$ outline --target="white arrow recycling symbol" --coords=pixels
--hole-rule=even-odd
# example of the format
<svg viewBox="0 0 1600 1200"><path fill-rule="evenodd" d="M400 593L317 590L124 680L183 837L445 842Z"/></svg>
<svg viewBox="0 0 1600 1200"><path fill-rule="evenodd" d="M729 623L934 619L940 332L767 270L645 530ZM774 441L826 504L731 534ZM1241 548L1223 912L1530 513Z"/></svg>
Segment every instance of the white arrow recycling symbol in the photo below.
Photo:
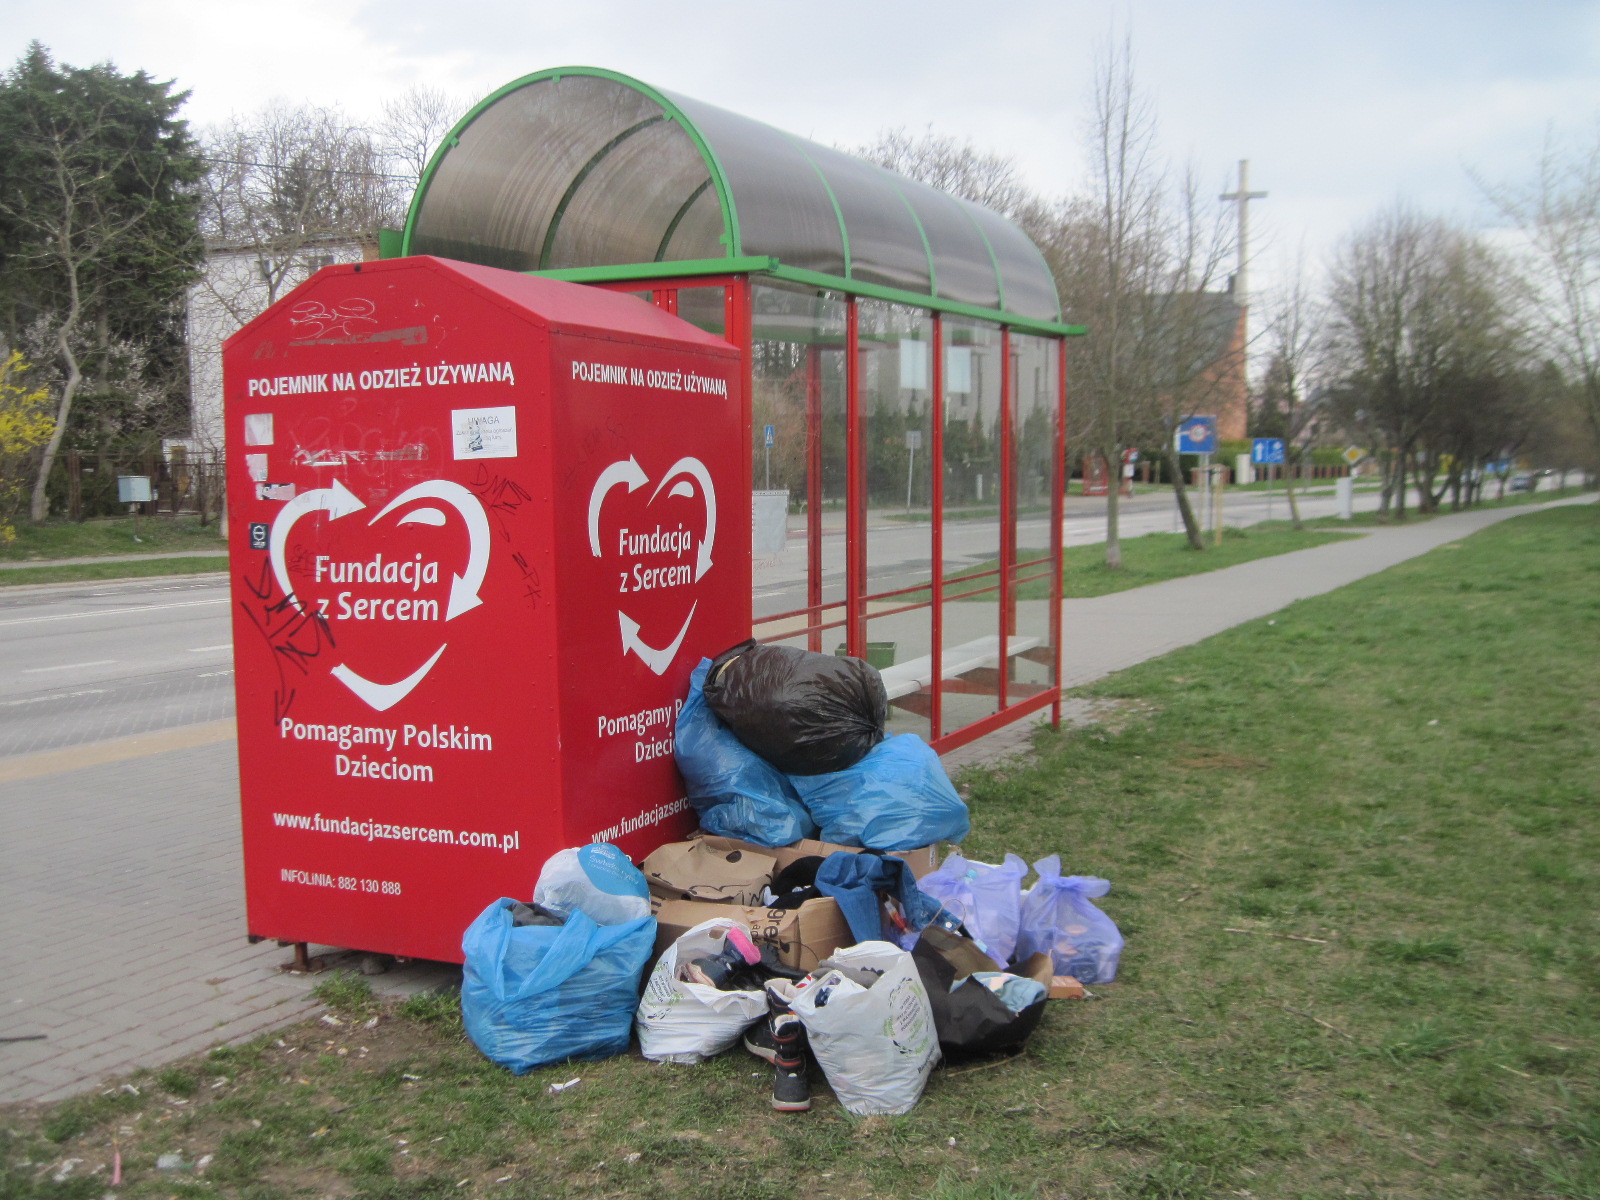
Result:
<svg viewBox="0 0 1600 1200"><path fill-rule="evenodd" d="M698 544L694 579L697 583L712 566L711 552L716 533L716 506L715 489L709 472L699 458L685 456L672 465L649 498L651 504L670 481L681 475L689 475L698 483L706 514L705 532ZM625 484L630 494L649 482L649 477L631 454L628 459L615 461L601 471L592 489L588 513L588 531L593 557L601 557L600 517L607 494L619 484ZM655 674L662 675L671 664L683 642L698 605L695 601L676 637L668 647L658 649L650 646L639 637L640 625L619 608L618 614L623 656L632 651ZM691 496L694 489L686 482L680 481L668 491L668 496Z"/></svg>
<svg viewBox="0 0 1600 1200"><path fill-rule="evenodd" d="M441 500L459 512L469 533L469 554L465 573L453 575L445 616L447 622L482 604L479 591L486 576L490 549L490 532L487 517L478 499L464 486L445 480L427 480L406 490L370 519L369 527L403 504L420 499ZM368 507L336 479L329 487L300 493L280 510L273 523L269 543L270 562L279 587L300 612L306 611L289 582L285 553L288 537L295 523L309 512L326 512L333 521ZM396 683L382 684L365 678L343 662L331 669L330 674L376 711L384 711L400 701L423 680L444 653L448 643L443 643L418 669ZM444 520L437 510L431 510L434 524Z"/></svg>
<svg viewBox="0 0 1600 1200"><path fill-rule="evenodd" d="M328 512L330 519L338 519L365 508L365 504L348 491L341 482L335 479L330 487L311 490L299 494L285 504L274 520L269 541L269 557L276 581L291 603L304 613L304 607L289 582L285 553L288 536L293 526L302 516L315 511Z"/></svg>

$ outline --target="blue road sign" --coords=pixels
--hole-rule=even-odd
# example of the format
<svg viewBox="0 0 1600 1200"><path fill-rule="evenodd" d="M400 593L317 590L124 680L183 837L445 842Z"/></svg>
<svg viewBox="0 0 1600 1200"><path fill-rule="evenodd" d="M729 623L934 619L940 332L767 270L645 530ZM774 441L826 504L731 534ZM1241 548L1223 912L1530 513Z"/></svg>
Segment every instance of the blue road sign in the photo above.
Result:
<svg viewBox="0 0 1600 1200"><path fill-rule="evenodd" d="M1273 438L1255 438L1252 443L1252 463L1256 465L1272 465L1285 463L1285 445L1283 439Z"/></svg>
<svg viewBox="0 0 1600 1200"><path fill-rule="evenodd" d="M1217 448L1217 418L1213 416L1193 416L1183 420L1179 425L1176 441L1176 448L1179 453L1189 453L1208 454L1215 453Z"/></svg>
<svg viewBox="0 0 1600 1200"><path fill-rule="evenodd" d="M771 424L764 425L765 447L771 447L775 445L775 426Z"/></svg>

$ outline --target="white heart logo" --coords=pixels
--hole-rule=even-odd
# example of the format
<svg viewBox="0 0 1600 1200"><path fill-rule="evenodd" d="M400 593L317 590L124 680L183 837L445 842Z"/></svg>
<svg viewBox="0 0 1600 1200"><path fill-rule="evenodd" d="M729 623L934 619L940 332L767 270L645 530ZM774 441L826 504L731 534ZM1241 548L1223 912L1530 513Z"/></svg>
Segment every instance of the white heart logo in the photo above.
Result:
<svg viewBox="0 0 1600 1200"><path fill-rule="evenodd" d="M437 500L455 510L465 523L469 537L469 555L464 573L453 574L444 619L447 623L482 604L479 592L487 571L490 542L488 518L480 502L468 489L452 481L434 479L418 483L394 498L368 522L370 528L400 506L419 500ZM368 507L336 479L330 486L300 493L280 510L273 523L268 546L271 565L279 587L299 611L306 611L290 581L286 552L289 536L296 522L311 512L326 512L330 521L342 519ZM331 669L331 674L377 712L387 710L408 695L428 674L448 647L445 641L417 669L396 682L382 683L366 678L342 662ZM441 509L430 505L405 514L397 523L442 526L449 520Z"/></svg>
<svg viewBox="0 0 1600 1200"><path fill-rule="evenodd" d="M669 497L692 497L697 482L705 511L705 531L698 544L691 582L696 584L711 567L717 520L715 489L709 472L700 459L688 455L676 461L661 478L647 503L653 503L670 482L674 485L666 491ZM588 514L588 531L593 557L603 557L600 530L601 512L608 494L618 485L625 485L630 494L649 483L651 479L632 455L627 459L614 462L601 471L591 492ZM658 648L647 645L640 636L640 624L619 607L618 615L622 654L634 653L654 674L663 675L679 652L699 602L694 600L676 636L668 646Z"/></svg>

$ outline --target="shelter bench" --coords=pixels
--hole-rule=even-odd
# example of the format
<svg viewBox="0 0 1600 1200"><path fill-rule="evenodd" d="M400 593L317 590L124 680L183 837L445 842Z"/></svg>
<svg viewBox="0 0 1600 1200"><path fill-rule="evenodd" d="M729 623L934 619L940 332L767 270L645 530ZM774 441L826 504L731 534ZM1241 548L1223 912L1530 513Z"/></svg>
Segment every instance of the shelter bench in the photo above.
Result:
<svg viewBox="0 0 1600 1200"><path fill-rule="evenodd" d="M1000 640L998 635L989 635L959 645L944 648L940 670L946 691L994 694L997 690L1000 661ZM920 712L926 705L926 690L934 683L932 654L928 654L880 670L889 700L903 708ZM1007 638L1005 651L1008 669L1012 658L1025 657L1033 661L1048 661L1038 653L1042 641L1038 637L1012 635ZM1034 694L1046 685L1017 683L1008 678L1007 691L1017 697Z"/></svg>

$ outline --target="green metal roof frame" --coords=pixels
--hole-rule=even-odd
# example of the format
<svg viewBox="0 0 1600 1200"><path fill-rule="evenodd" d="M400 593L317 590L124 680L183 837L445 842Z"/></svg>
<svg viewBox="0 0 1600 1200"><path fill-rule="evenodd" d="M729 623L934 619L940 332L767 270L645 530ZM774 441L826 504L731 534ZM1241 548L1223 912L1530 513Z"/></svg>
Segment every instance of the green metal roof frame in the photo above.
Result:
<svg viewBox="0 0 1600 1200"><path fill-rule="evenodd" d="M526 273L578 283L612 283L636 281L645 286L656 280L742 274L761 275L810 287L976 319L1025 332L1051 336L1081 336L1087 333L1087 326L1060 323L870 283L848 279L816 271L785 266L776 258L768 256L744 256L736 258L688 260L559 269Z"/></svg>
<svg viewBox="0 0 1600 1200"><path fill-rule="evenodd" d="M518 78L491 93L471 109L444 138L423 172L398 239L380 240L381 254L409 255L418 215L433 177L466 128L500 98L530 85L576 75L607 79L640 92L662 108L668 119L682 127L704 160L722 212L725 233L719 238L729 250L726 258L671 261L660 261L671 232L653 262L531 271L526 273L575 282L622 282L732 274L764 275L806 286L954 314L1049 336L1082 336L1087 328L962 302L785 265L771 256L746 256L743 252L737 207L722 164L709 142L678 105L656 88L633 77L603 68L578 66L546 69ZM844 216L823 173L812 164L832 200L844 245L846 270L850 272L849 241ZM937 288L933 251L914 208L900 195L917 228L928 260L930 279ZM972 222L988 250L1002 307L1005 299L1000 267L981 225ZM615 139L589 161L569 189L570 195L599 158L621 139ZM776 131L804 153L804 148L793 136Z"/></svg>

